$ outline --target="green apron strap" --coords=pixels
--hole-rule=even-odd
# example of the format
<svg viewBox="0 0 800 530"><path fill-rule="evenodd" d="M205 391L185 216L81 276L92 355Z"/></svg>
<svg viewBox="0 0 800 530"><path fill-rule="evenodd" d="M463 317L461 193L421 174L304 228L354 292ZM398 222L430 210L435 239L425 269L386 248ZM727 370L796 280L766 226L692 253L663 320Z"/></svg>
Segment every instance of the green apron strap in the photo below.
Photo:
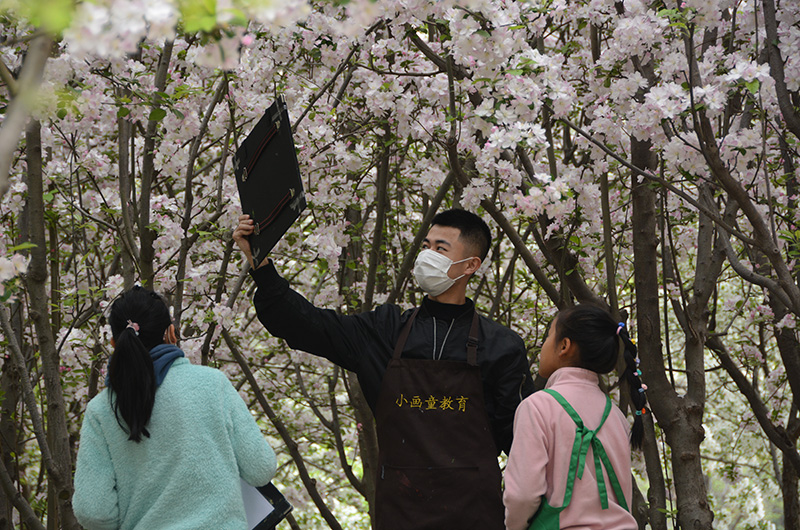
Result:
<svg viewBox="0 0 800 530"><path fill-rule="evenodd" d="M629 512L620 484L602 444L596 435L608 417L612 407L610 398L606 395L606 404L599 426L594 430L587 430L579 415L569 403L557 392L551 389L545 389L544 391L554 397L574 421L576 425L576 434L571 459L566 492L563 507L566 507L571 499L575 477L582 478L589 446L593 448L596 476L602 509L608 509L608 495L602 467L606 468L614 492L620 504Z"/></svg>
<svg viewBox="0 0 800 530"><path fill-rule="evenodd" d="M595 453L600 453L600 457L607 472L614 492L619 503L626 511L630 512L629 508L626 501L620 484L618 478L602 445L598 439L599 451L598 448L594 448Z"/></svg>
<svg viewBox="0 0 800 530"><path fill-rule="evenodd" d="M564 499L560 509L562 510L568 506L571 500L574 487L574 483L579 462L582 442L582 437L578 434L576 429L576 435L573 444ZM559 393L553 390L547 389L542 390L554 397L565 409L576 422L580 422L580 425L583 426L581 418Z"/></svg>

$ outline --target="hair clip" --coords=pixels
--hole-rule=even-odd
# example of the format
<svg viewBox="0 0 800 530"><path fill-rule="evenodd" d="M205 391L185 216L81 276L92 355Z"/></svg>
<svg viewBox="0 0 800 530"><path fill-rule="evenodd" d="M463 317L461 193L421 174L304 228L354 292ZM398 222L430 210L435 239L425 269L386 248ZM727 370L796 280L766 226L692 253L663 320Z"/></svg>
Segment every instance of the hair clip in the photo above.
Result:
<svg viewBox="0 0 800 530"><path fill-rule="evenodd" d="M133 322L129 320L128 319L126 328L130 328L134 330L134 332L138 337L140 328L138 324L138 323Z"/></svg>
<svg viewBox="0 0 800 530"><path fill-rule="evenodd" d="M616 334L619 335L621 330L624 328L625 328L625 324L623 322L619 322L616 330Z"/></svg>

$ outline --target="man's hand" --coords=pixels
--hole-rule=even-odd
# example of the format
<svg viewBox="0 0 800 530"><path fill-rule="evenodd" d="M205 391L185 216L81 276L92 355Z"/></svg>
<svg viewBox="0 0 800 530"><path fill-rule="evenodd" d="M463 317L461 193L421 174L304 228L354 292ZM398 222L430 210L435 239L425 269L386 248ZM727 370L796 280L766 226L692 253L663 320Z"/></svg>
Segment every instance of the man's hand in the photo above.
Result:
<svg viewBox="0 0 800 530"><path fill-rule="evenodd" d="M254 222L248 214L239 215L239 223L233 234L233 238L243 253L253 269L259 268L255 266L250 244L247 237L252 234L254 230ZM259 267L267 263L266 257L259 265Z"/></svg>

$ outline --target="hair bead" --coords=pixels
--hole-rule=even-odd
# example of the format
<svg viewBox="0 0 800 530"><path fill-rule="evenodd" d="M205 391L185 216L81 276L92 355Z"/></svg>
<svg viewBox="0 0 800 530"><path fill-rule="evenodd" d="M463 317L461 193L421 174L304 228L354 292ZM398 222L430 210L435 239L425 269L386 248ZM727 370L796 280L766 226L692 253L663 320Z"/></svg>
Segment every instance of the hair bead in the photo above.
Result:
<svg viewBox="0 0 800 530"><path fill-rule="evenodd" d="M619 322L616 330L616 334L619 336L621 330L625 328L625 326L624 322Z"/></svg>
<svg viewBox="0 0 800 530"><path fill-rule="evenodd" d="M139 332L140 328L138 323L129 320L128 319L126 328L128 328L133 329L136 336L139 336Z"/></svg>

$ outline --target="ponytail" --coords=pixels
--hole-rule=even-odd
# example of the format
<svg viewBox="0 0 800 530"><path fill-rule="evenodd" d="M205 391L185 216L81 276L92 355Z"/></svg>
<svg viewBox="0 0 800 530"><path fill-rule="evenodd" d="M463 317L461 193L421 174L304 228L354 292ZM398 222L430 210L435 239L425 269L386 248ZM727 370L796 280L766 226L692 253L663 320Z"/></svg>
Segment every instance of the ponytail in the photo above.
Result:
<svg viewBox="0 0 800 530"><path fill-rule="evenodd" d="M600 374L610 373L614 368L621 351L626 364L621 378L627 381L630 391L630 396L635 412L630 441L633 448L641 449L644 430L642 416L647 412L645 391L647 387L640 380L641 372L638 367L637 350L622 322L617 325L607 311L595 306L586 304L579 304L559 312L556 319L556 333L557 340L568 338L577 344L580 354L580 366Z"/></svg>
<svg viewBox="0 0 800 530"><path fill-rule="evenodd" d="M152 414L157 386L150 350L163 342L164 333L171 323L169 311L161 296L137 286L125 293L113 303L109 319L115 343L114 351L109 361L108 374L109 397L118 424L129 435L128 439L137 442L150 435L146 427Z"/></svg>
<svg viewBox="0 0 800 530"><path fill-rule="evenodd" d="M634 449L641 449L644 432L642 415L647 412L645 391L648 388L640 381L641 371L638 366L637 351L636 345L632 341L623 323L619 323L617 333L621 342L625 364L625 368L621 378L628 382L630 397L634 411L634 418L631 433L631 444Z"/></svg>

